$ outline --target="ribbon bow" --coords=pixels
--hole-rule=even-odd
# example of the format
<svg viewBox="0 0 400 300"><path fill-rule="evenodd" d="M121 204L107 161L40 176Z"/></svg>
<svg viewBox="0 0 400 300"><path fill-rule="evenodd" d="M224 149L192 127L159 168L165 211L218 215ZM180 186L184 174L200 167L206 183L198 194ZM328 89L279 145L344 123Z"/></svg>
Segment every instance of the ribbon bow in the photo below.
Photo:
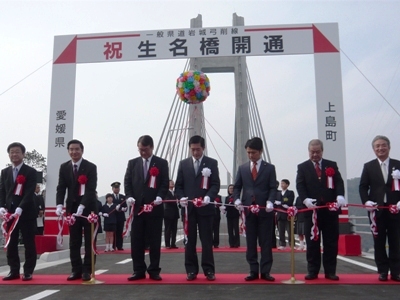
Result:
<svg viewBox="0 0 400 300"><path fill-rule="evenodd" d="M201 207L202 205L203 200L201 196L200 198L195 198L193 201L193 205L196 207Z"/></svg>
<svg viewBox="0 0 400 300"><path fill-rule="evenodd" d="M257 204L253 204L252 206L251 204L249 208L252 213L257 214L258 214L258 213L260 210L260 206Z"/></svg>
<svg viewBox="0 0 400 300"><path fill-rule="evenodd" d="M398 214L399 213L399 209L398 209L397 205L389 205L389 209L390 213L394 214Z"/></svg>
<svg viewBox="0 0 400 300"><path fill-rule="evenodd" d="M288 217L295 217L297 215L298 211L298 209L294 206L292 206L288 208L286 212L287 212Z"/></svg>

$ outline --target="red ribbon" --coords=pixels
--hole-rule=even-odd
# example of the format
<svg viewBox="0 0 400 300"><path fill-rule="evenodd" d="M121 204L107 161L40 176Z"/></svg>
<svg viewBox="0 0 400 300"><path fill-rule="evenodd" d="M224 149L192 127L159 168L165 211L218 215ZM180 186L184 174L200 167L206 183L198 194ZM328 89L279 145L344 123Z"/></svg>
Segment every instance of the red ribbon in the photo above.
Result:
<svg viewBox="0 0 400 300"><path fill-rule="evenodd" d="M294 206L289 207L286 211L288 216L289 217L291 218L296 216L298 212L297 208Z"/></svg>
<svg viewBox="0 0 400 300"><path fill-rule="evenodd" d="M158 168L156 167L151 167L149 170L150 176L151 176L149 180L148 185L151 188L156 188L156 178L159 174L160 173Z"/></svg>
<svg viewBox="0 0 400 300"><path fill-rule="evenodd" d="M196 198L192 201L194 206L200 208L198 207L202 207L203 199L201 196L200 198Z"/></svg>
<svg viewBox="0 0 400 300"><path fill-rule="evenodd" d="M311 228L311 234L310 239L316 241L318 241L319 237L319 232L317 218L317 214L316 210L313 210L312 219L313 226Z"/></svg>
<svg viewBox="0 0 400 300"><path fill-rule="evenodd" d="M239 228L239 234L244 237L246 236L246 224L245 226L246 220L246 216L244 211L241 211L240 216L241 222Z"/></svg>
<svg viewBox="0 0 400 300"><path fill-rule="evenodd" d="M7 220L11 220L11 218L14 218L11 225L6 234L6 239L4 247L4 249L7 249L9 243L11 238L12 233L14 230L17 224L19 219L19 215L15 214L7 217L10 218Z"/></svg>
<svg viewBox="0 0 400 300"><path fill-rule="evenodd" d="M188 241L188 207L187 205L183 208L185 208L185 212L184 225L184 244L186 245Z"/></svg>
<svg viewBox="0 0 400 300"><path fill-rule="evenodd" d="M249 208L250 212L251 212L257 215L258 215L258 213L260 210L260 206L257 204L253 204L252 206L251 204Z"/></svg>
<svg viewBox="0 0 400 300"><path fill-rule="evenodd" d="M131 230L131 225L134 218L134 204L133 204L128 218L126 222L125 223L125 230L123 232L122 236L125 237L126 237Z"/></svg>
<svg viewBox="0 0 400 300"><path fill-rule="evenodd" d="M153 209L153 204L144 204L141 209L139 213L137 214L140 215L144 212L145 213L151 213Z"/></svg>

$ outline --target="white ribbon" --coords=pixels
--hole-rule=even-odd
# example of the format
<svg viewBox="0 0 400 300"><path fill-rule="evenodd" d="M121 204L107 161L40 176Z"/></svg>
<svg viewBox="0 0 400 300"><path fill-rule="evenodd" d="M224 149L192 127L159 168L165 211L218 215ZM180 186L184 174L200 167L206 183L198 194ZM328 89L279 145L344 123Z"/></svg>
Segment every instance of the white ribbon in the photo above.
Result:
<svg viewBox="0 0 400 300"><path fill-rule="evenodd" d="M17 184L17 186L15 190L15 195L21 195L22 193L22 186L23 188L22 184L18 183L20 184Z"/></svg>
<svg viewBox="0 0 400 300"><path fill-rule="evenodd" d="M149 187L151 188L155 188L156 178L155 176L151 176L150 178Z"/></svg>
<svg viewBox="0 0 400 300"><path fill-rule="evenodd" d="M333 189L333 178L332 176L328 176L327 179L327 184L329 189Z"/></svg>

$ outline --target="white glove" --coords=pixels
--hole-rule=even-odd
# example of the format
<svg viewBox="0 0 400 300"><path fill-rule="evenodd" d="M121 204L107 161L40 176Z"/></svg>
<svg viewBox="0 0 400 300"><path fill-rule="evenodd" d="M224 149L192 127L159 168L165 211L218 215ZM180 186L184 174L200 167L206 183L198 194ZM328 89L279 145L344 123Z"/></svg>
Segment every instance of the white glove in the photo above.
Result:
<svg viewBox="0 0 400 300"><path fill-rule="evenodd" d="M0 210L0 216L3 217L7 212L7 210L3 207L1 207Z"/></svg>
<svg viewBox="0 0 400 300"><path fill-rule="evenodd" d="M220 206L219 209L221 213L225 214L226 212L226 207L224 206Z"/></svg>
<svg viewBox="0 0 400 300"><path fill-rule="evenodd" d="M316 207L315 204L316 203L316 199L306 198L303 202L303 203L307 208L311 208Z"/></svg>
<svg viewBox="0 0 400 300"><path fill-rule="evenodd" d="M126 212L128 208L127 207L123 207L120 209L124 212Z"/></svg>
<svg viewBox="0 0 400 300"><path fill-rule="evenodd" d="M377 205L377 203L369 200L365 202L365 206L366 206L368 207L364 207L370 212L371 212L377 209L375 206Z"/></svg>
<svg viewBox="0 0 400 300"><path fill-rule="evenodd" d="M267 211L265 212L272 212L274 208L272 203L271 201L267 201L265 210Z"/></svg>
<svg viewBox="0 0 400 300"><path fill-rule="evenodd" d="M242 211L244 210L242 203L240 199L237 199L234 203L236 209L241 212Z"/></svg>
<svg viewBox="0 0 400 300"><path fill-rule="evenodd" d="M128 205L132 205L135 204L136 200L134 198L130 197L126 200L126 202Z"/></svg>
<svg viewBox="0 0 400 300"><path fill-rule="evenodd" d="M116 207L116 210L119 211L120 211L120 205L119 203Z"/></svg>
<svg viewBox="0 0 400 300"><path fill-rule="evenodd" d="M289 207L288 205L284 204L281 206L286 209L290 208Z"/></svg>
<svg viewBox="0 0 400 300"><path fill-rule="evenodd" d="M182 207L186 207L188 204L188 197L182 197L179 201L179 202L181 206Z"/></svg>
<svg viewBox="0 0 400 300"><path fill-rule="evenodd" d="M210 202L210 197L209 196L205 196L202 203L202 206L208 205Z"/></svg>
<svg viewBox="0 0 400 300"><path fill-rule="evenodd" d="M348 205L346 204L348 204L346 199L342 196L338 195L340 196L337 196L337 200L336 198L339 207L343 207Z"/></svg>
<svg viewBox="0 0 400 300"><path fill-rule="evenodd" d="M99 212L98 215L101 216L104 214L101 212Z"/></svg>
<svg viewBox="0 0 400 300"><path fill-rule="evenodd" d="M107 213L103 213L103 217L109 217L109 214Z"/></svg>
<svg viewBox="0 0 400 300"><path fill-rule="evenodd" d="M78 207L76 214L77 215L79 216L82 215L83 211L85 207L84 205L80 204Z"/></svg>
<svg viewBox="0 0 400 300"><path fill-rule="evenodd" d="M274 204L277 205L281 205L281 201L275 200Z"/></svg>
<svg viewBox="0 0 400 300"><path fill-rule="evenodd" d="M396 205L398 210L400 210L400 201L398 201Z"/></svg>
<svg viewBox="0 0 400 300"><path fill-rule="evenodd" d="M162 198L158 196L157 196L155 200L154 201L154 205L158 206L158 205L162 204Z"/></svg>
<svg viewBox="0 0 400 300"><path fill-rule="evenodd" d="M19 207L17 207L14 214L12 215L14 216L18 215L19 217L21 215L23 210Z"/></svg>
<svg viewBox="0 0 400 300"><path fill-rule="evenodd" d="M61 216L63 213L63 206L64 205L61 204L57 205L56 210L56 212L55 212L57 216Z"/></svg>

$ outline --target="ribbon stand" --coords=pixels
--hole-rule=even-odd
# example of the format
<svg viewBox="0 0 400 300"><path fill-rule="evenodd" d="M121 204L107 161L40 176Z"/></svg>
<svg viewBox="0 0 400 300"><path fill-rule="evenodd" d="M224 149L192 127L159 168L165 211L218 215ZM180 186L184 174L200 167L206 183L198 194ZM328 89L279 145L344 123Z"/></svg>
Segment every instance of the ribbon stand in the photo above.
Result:
<svg viewBox="0 0 400 300"><path fill-rule="evenodd" d="M291 247L291 278L288 280L281 281L283 282L281 283L288 284L302 284L306 283L304 281L296 280L295 277L295 266L294 247L294 220L295 216L291 216L290 218L291 238L291 243L290 241Z"/></svg>
<svg viewBox="0 0 400 300"><path fill-rule="evenodd" d="M95 277L95 257L93 247L92 245L91 250L91 279L88 281L82 281L82 284L100 284L104 283L104 282L96 280ZM91 243L94 243L94 223L91 223ZM94 212L92 211L91 213L93 214Z"/></svg>

